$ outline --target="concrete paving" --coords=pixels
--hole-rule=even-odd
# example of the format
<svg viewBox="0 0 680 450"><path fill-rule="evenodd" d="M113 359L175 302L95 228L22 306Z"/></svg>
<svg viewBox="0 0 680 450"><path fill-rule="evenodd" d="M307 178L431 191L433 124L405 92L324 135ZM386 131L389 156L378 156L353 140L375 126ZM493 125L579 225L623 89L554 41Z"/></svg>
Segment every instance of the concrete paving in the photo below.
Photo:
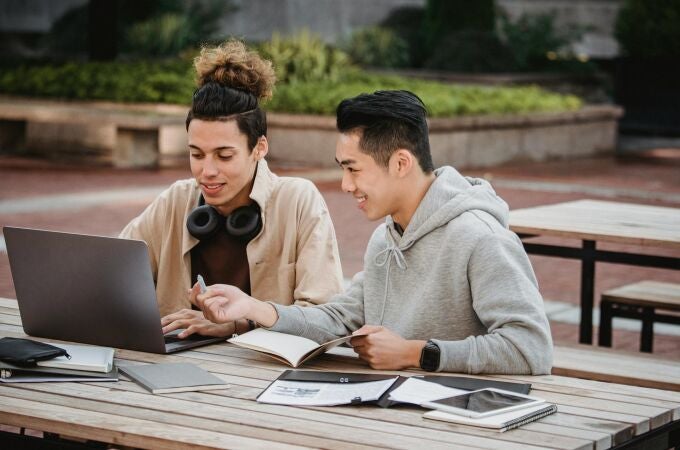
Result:
<svg viewBox="0 0 680 450"><path fill-rule="evenodd" d="M154 197L174 180L190 176L186 168L140 171L85 168L50 164L39 161L0 157L0 225L11 225L115 236L129 220L141 212ZM500 166L481 170L463 170L464 175L483 176L490 180L499 194L514 208L524 207L582 198L597 198L678 207L680 203L680 166L675 159L658 160L602 158L582 160ZM336 229L345 276L350 277L362 268L364 248L377 223L367 221L350 197L339 189L340 171L287 166L274 161L269 164L279 174L307 177L316 183L328 204ZM579 266L577 262L552 258L531 256L532 262L543 294L555 341L561 343L575 343L577 339L579 281ZM596 299L602 290L642 279L680 282L680 274L676 271L601 264L597 267L596 286ZM657 324L655 328L655 354L680 359L680 326ZM639 344L640 322L615 318L614 347L636 351ZM4 246L4 240L0 240L0 296L15 297ZM658 254L679 256L680 251L661 249ZM633 246L614 246L615 249L639 250ZM596 326L598 317L597 306L594 312Z"/></svg>

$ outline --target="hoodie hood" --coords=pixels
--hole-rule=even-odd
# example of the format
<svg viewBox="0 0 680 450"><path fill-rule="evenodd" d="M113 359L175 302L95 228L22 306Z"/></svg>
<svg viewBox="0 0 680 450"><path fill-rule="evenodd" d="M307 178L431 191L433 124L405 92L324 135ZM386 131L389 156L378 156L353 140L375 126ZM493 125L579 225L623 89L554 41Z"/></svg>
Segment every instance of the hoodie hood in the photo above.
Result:
<svg viewBox="0 0 680 450"><path fill-rule="evenodd" d="M448 166L443 166L434 171L435 179L420 203L402 236L396 231L393 219L389 216L386 220L388 239L395 243L400 250L405 250L433 230L446 224L467 211L482 211L489 214L505 228L508 227L509 210L508 206L495 192L489 183L485 180L477 178L463 177L455 168Z"/></svg>

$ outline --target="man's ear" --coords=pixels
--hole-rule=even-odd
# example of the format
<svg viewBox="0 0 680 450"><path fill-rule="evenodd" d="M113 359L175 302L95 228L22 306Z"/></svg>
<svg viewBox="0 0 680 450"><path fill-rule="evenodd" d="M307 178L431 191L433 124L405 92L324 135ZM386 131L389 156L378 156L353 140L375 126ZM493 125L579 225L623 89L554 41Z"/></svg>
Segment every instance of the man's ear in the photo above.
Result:
<svg viewBox="0 0 680 450"><path fill-rule="evenodd" d="M256 160L263 159L267 155L268 151L268 141L266 136L260 136L253 150L254 155Z"/></svg>
<svg viewBox="0 0 680 450"><path fill-rule="evenodd" d="M390 166L392 166L394 171L398 177L403 177L410 173L415 163L416 165L415 156L411 152L405 149L397 149L392 155L390 159Z"/></svg>

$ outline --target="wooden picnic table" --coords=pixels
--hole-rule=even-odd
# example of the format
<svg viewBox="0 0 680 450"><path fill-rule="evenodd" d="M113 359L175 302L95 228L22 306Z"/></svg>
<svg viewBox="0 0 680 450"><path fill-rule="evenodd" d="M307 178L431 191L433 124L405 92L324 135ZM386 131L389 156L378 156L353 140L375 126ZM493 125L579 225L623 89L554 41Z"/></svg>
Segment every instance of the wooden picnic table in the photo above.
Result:
<svg viewBox="0 0 680 450"><path fill-rule="evenodd" d="M665 449L680 442L680 392L614 384L562 376L503 376L479 377L532 383L532 394L559 405L557 413L505 433L423 419L423 410L416 407L395 407L383 409L376 406L292 407L256 403L255 397L287 367L264 355L225 343L220 343L172 355L160 355L124 350L115 351L118 364L174 362L191 362L220 377L230 385L222 390L154 395L122 376L119 382L81 382L0 384L0 424L141 448L220 448L267 449L308 448L355 449L383 448L472 449L605 449L616 446ZM340 354L325 354L307 363L303 368L324 371L375 372L357 358ZM0 299L0 336L24 337L16 300ZM423 372L411 370L390 373L412 375Z"/></svg>
<svg viewBox="0 0 680 450"><path fill-rule="evenodd" d="M581 260L581 283L580 304L581 310L579 342L592 345L592 312L594 300L595 262L605 262L680 270L680 256L661 256L628 252L597 250L596 242L637 245L651 248L680 249L680 209L607 201L580 200L515 210L510 211L509 227L524 239L539 236L575 239L582 241L581 248L575 247L524 242L527 253Z"/></svg>

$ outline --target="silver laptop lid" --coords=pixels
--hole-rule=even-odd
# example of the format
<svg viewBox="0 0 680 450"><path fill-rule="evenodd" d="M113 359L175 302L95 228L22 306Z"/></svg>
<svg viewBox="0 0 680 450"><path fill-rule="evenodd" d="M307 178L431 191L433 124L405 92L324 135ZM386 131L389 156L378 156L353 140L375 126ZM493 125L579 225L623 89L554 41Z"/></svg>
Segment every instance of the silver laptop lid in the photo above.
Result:
<svg viewBox="0 0 680 450"><path fill-rule="evenodd" d="M160 318L146 244L141 241L11 227L4 227L3 231L24 330L28 335L157 353L166 353L160 322Z"/></svg>

